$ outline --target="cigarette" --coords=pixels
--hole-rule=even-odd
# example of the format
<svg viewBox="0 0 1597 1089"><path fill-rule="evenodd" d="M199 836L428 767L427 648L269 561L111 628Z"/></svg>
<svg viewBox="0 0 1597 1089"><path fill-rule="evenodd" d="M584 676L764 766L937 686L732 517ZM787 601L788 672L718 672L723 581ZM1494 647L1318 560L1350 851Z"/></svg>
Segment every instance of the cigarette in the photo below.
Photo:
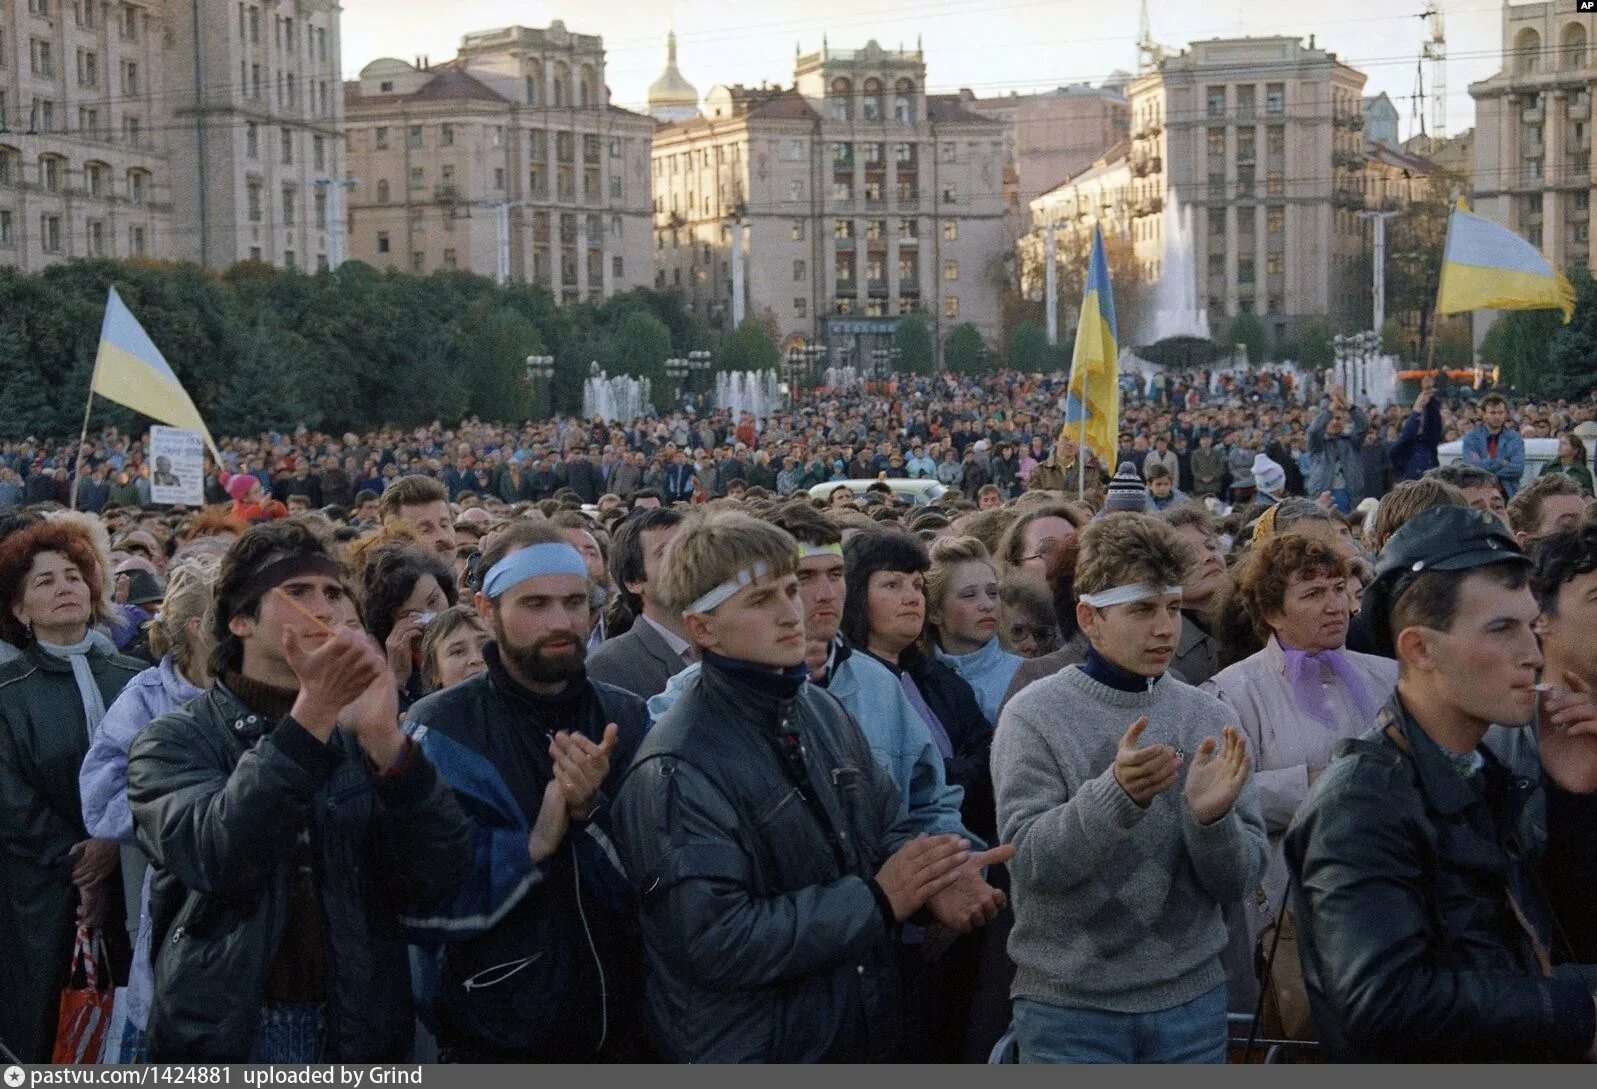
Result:
<svg viewBox="0 0 1597 1089"><path fill-rule="evenodd" d="M279 587L273 587L272 592L302 617L318 627L321 631L330 636L334 636L338 633L311 613L286 593Z"/></svg>
<svg viewBox="0 0 1597 1089"><path fill-rule="evenodd" d="M1542 682L1544 683L1538 683L1533 686L1534 691L1541 693L1551 691L1554 686L1548 683Z"/></svg>

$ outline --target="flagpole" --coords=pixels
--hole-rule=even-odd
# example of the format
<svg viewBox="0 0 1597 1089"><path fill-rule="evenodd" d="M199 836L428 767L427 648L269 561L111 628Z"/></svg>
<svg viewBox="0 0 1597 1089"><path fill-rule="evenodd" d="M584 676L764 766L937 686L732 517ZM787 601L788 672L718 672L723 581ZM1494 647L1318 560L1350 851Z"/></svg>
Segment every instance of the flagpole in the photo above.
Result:
<svg viewBox="0 0 1597 1089"><path fill-rule="evenodd" d="M91 414L94 391L94 381L91 373L91 381L80 436L80 441L76 456L76 460L70 498L70 509L75 511L80 489L82 472L85 459L86 438Z"/></svg>

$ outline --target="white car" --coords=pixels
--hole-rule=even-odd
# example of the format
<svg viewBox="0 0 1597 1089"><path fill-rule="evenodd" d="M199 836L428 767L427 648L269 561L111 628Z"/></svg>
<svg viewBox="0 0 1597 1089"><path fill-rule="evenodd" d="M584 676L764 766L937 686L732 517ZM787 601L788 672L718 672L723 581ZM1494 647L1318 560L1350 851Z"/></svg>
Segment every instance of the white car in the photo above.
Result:
<svg viewBox="0 0 1597 1089"><path fill-rule="evenodd" d="M1532 438L1523 440L1525 447L1525 465L1520 486L1527 484L1538 476L1546 465L1557 460L1559 441L1554 438ZM1438 449L1440 465L1448 465L1462 462L1462 439L1442 444Z"/></svg>
<svg viewBox="0 0 1597 1089"><path fill-rule="evenodd" d="M824 482L813 486L808 490L809 497L830 503L831 494L839 487L847 487L857 496L863 495L872 484L885 483L898 498L907 498L914 507L931 504L941 497L948 489L939 481L927 479L898 479L882 480L868 479L856 479Z"/></svg>

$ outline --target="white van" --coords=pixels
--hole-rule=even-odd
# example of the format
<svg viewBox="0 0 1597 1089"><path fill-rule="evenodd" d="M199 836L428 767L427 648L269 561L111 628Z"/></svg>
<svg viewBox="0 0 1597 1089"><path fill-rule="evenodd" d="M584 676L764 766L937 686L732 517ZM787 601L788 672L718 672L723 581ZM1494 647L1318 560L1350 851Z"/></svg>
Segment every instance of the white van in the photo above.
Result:
<svg viewBox="0 0 1597 1089"><path fill-rule="evenodd" d="M1520 486L1522 487L1539 475L1544 467L1558 458L1558 440L1554 438L1533 438L1523 440L1525 447L1525 466ZM1462 462L1462 440L1456 440L1439 446L1438 453L1440 464L1446 465Z"/></svg>

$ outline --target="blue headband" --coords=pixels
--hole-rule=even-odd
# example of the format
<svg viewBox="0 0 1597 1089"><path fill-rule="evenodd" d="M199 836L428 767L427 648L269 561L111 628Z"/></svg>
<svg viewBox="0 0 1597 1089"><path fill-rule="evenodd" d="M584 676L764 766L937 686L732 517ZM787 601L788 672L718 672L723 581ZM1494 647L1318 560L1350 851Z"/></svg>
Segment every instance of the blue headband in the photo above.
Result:
<svg viewBox="0 0 1597 1089"><path fill-rule="evenodd" d="M498 598L517 584L532 578L550 575L573 575L588 579L588 568L581 554L568 543L538 543L513 552L502 559L489 571L483 582L482 591L488 598Z"/></svg>

